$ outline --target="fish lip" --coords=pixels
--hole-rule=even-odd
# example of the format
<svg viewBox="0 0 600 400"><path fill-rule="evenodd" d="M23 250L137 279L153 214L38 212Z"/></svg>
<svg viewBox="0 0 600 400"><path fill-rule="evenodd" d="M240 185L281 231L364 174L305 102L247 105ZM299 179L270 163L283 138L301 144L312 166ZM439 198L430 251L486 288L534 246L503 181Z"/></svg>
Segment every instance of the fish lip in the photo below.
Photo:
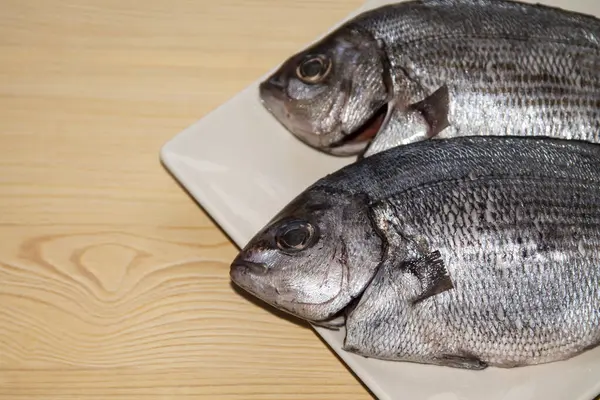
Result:
<svg viewBox="0 0 600 400"><path fill-rule="evenodd" d="M231 276L236 275L240 273L245 274L251 274L257 276L263 276L268 273L268 269L267 265L263 263L259 263L245 260L235 260L231 265Z"/></svg>

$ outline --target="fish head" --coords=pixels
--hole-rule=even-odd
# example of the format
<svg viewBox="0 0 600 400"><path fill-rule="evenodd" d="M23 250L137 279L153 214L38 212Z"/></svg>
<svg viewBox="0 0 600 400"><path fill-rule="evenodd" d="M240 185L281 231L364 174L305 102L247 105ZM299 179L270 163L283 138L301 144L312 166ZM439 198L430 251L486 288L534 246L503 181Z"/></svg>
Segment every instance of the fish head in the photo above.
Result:
<svg viewBox="0 0 600 400"><path fill-rule="evenodd" d="M340 156L347 156L360 153L367 145L369 140L376 134L385 116L390 95L388 69L384 67L384 57L379 42L367 33L348 27L344 27L288 59L272 74L259 84L259 96L263 105L284 127L305 144L329 154Z"/></svg>
<svg viewBox="0 0 600 400"><path fill-rule="evenodd" d="M357 297L363 292L374 275L381 260L382 242L371 223L366 202L361 197L350 197L318 191L309 191L302 194L285 207L260 231L245 246L231 264L230 277L235 284L261 300L283 311L310 322L328 321L336 317Z"/></svg>

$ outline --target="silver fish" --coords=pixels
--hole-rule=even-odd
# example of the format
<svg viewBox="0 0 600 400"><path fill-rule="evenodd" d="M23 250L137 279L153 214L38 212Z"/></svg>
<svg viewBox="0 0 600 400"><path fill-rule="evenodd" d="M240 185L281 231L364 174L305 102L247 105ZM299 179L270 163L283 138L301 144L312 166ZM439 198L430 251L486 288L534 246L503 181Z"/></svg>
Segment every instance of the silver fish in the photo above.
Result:
<svg viewBox="0 0 600 400"><path fill-rule="evenodd" d="M410 0L369 10L346 22L319 41L290 57L259 86L259 96L266 109L294 135L308 145L333 155L344 156L361 154L374 136L380 141L368 154L396 145L437 137L466 136L488 131L500 135L539 136L600 141L600 18L548 6L504 0ZM399 120L396 124L400 129L385 129L393 114Z"/></svg>
<svg viewBox="0 0 600 400"><path fill-rule="evenodd" d="M600 145L562 139L475 136L423 141L393 148L353 163L317 181L281 210L240 252L231 265L230 276L235 284L271 305L313 323L325 326L341 319L345 329L344 350L368 357L471 369L524 366L566 360L600 344Z"/></svg>

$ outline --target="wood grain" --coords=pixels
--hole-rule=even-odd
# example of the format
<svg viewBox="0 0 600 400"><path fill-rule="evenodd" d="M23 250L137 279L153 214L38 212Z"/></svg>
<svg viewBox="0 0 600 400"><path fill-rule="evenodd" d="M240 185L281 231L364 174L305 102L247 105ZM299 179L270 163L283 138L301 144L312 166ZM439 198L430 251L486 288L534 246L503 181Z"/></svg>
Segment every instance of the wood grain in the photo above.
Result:
<svg viewBox="0 0 600 400"><path fill-rule="evenodd" d="M183 398L262 399L367 399L371 396L311 330L280 317L241 296L230 285L227 266L237 251L159 164L158 151L166 141L222 103L361 4L361 0L221 0L213 2L194 0L2 0L0 18L0 345L0 399L150 399Z"/></svg>

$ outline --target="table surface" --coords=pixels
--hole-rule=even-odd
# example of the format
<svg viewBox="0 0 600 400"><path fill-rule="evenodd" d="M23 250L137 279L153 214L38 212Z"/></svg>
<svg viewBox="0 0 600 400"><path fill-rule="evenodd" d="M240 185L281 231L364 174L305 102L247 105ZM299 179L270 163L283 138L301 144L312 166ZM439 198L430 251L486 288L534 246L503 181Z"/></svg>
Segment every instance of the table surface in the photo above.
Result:
<svg viewBox="0 0 600 400"><path fill-rule="evenodd" d="M196 0L2 0L0 18L0 377L0 399L109 399L198 398L249 399L368 399L373 397L310 329L281 318L241 297L230 286L228 267L237 250L160 165L159 150L166 141L228 99L360 5L363 0L222 0L211 2Z"/></svg>

